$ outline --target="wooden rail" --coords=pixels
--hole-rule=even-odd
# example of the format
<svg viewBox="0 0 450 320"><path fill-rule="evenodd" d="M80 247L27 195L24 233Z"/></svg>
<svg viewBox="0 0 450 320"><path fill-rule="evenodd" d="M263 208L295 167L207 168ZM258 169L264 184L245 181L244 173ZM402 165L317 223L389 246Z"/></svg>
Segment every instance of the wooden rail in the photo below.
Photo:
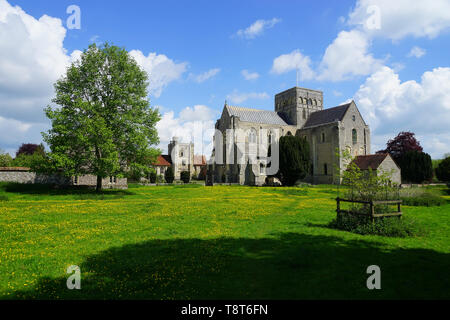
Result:
<svg viewBox="0 0 450 320"><path fill-rule="evenodd" d="M402 200L380 200L370 201L354 200L344 199L337 197L336 199L337 203L337 207L336 211L338 220L341 216L341 213L351 214L356 215L369 216L373 222L375 218L384 217L389 217L396 216L401 218L402 214L401 209ZM370 207L369 213L365 213L348 210L344 210L340 208L340 203L343 202L358 203L363 204L371 206ZM391 205L397 205L397 211L377 214L375 211L375 206L384 204Z"/></svg>

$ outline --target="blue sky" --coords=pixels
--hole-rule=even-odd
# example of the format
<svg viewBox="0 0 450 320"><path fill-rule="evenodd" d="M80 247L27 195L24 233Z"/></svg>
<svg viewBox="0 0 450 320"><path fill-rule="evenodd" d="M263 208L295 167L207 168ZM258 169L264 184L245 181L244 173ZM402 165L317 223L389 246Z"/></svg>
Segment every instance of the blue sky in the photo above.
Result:
<svg viewBox="0 0 450 320"><path fill-rule="evenodd" d="M192 139L192 131L198 123L210 130L199 139L205 145L196 152L209 152L210 132L226 101L230 104L272 110L274 94L296 85L296 69L299 69L299 86L323 90L325 108L354 99L372 130L372 152L376 151L400 131L409 130L416 133L426 152L437 158L450 151L450 61L450 0L416 1L359 0L311 1L106 1L0 0L0 97L5 97L0 104L0 148L13 154L22 142L41 142L40 132L49 127L41 109L51 102L52 83L62 74L69 63L92 42L108 42L125 47L150 74L150 105L159 107L163 118L159 125L161 148L165 148L171 136L178 135L187 140ZM66 8L75 4L81 9L81 29L68 29Z"/></svg>

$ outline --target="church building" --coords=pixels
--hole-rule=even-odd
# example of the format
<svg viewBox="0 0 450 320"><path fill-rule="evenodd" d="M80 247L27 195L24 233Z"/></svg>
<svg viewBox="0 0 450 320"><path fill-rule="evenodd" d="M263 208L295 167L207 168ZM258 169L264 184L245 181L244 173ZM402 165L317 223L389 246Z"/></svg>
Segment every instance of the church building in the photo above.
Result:
<svg viewBox="0 0 450 320"><path fill-rule="evenodd" d="M370 130L360 113L354 101L336 107L324 109L323 91L295 87L275 95L275 105L273 111L231 106L225 103L221 117L217 121L215 126L214 147L211 159L211 170L216 182L236 183L251 185L263 185L266 180L269 164L266 157L261 157L258 149L265 143L276 143L280 136L295 135L306 139L310 145L311 169L311 174L304 180L314 184L327 184L339 182L335 169L335 165L342 169L347 165L341 158L336 155L336 151L347 148L353 156L370 155ZM238 161L239 154L243 157L244 161ZM245 131L245 135L236 134ZM223 144L218 144L218 140L222 140Z"/></svg>

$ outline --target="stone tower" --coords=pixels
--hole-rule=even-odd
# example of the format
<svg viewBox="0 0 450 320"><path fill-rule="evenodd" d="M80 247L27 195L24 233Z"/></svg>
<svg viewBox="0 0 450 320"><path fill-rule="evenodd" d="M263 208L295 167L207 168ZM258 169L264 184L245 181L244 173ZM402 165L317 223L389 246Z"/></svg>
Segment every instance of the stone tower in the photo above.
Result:
<svg viewBox="0 0 450 320"><path fill-rule="evenodd" d="M185 171L194 172L194 143L183 143L179 142L179 137L173 137L168 146L168 153L171 157L172 164L174 172L175 179L180 179L180 172Z"/></svg>
<svg viewBox="0 0 450 320"><path fill-rule="evenodd" d="M290 125L294 125L300 128L304 125L309 116L313 112L323 110L323 92L321 91L297 87L294 87L275 95L275 111Z"/></svg>

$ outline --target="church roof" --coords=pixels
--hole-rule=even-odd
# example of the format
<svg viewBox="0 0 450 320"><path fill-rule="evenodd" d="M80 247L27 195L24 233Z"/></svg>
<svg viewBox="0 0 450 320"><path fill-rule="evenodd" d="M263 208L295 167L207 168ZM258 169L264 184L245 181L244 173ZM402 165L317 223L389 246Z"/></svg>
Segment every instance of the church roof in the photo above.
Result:
<svg viewBox="0 0 450 320"><path fill-rule="evenodd" d="M352 103L348 103L343 105L318 111L311 114L310 115L303 128L315 126L342 120L344 116L351 104Z"/></svg>
<svg viewBox="0 0 450 320"><path fill-rule="evenodd" d="M253 109L227 105L225 106L230 116L235 116L240 118L240 121L266 124L283 125L283 126L288 125L278 114L277 112L264 110Z"/></svg>
<svg viewBox="0 0 450 320"><path fill-rule="evenodd" d="M157 157L157 161L152 165L159 166L171 166L172 161L171 160L171 156L169 155L160 155Z"/></svg>
<svg viewBox="0 0 450 320"><path fill-rule="evenodd" d="M206 157L203 155L194 155L194 165L206 165Z"/></svg>
<svg viewBox="0 0 450 320"><path fill-rule="evenodd" d="M361 155L356 157L353 161L361 170L369 170L369 166L372 170L374 170L378 169L379 165L383 162L388 155L389 154L374 154L372 155Z"/></svg>

